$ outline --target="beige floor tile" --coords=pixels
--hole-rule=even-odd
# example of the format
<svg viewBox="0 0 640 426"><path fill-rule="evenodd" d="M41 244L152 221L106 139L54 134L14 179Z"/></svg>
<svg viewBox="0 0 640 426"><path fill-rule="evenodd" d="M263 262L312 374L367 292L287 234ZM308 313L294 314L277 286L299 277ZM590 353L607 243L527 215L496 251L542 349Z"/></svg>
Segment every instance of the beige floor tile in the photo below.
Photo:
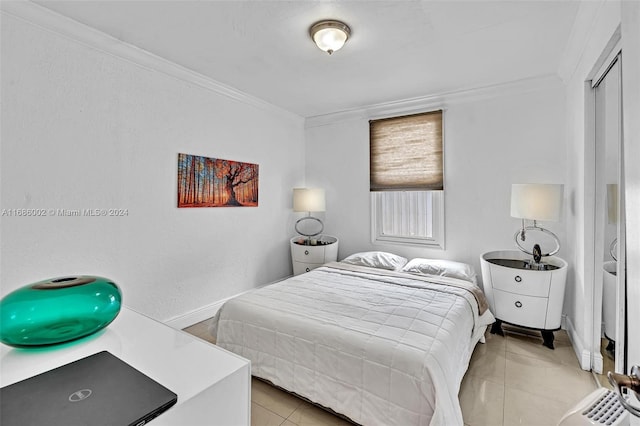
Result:
<svg viewBox="0 0 640 426"><path fill-rule="evenodd" d="M580 369L576 367L572 367L548 360L521 355L516 353L507 352L506 360L505 383L507 387L521 390L533 394L572 404L596 388L596 386L591 373Z"/></svg>
<svg viewBox="0 0 640 426"><path fill-rule="evenodd" d="M252 382L251 397L252 401L285 418L289 417L298 407L303 401L295 396L281 390L262 381L252 377Z"/></svg>
<svg viewBox="0 0 640 426"><path fill-rule="evenodd" d="M491 381L471 376L465 376L462 383L459 397L465 425L472 426L482 426L503 425L504 392L504 385L495 383Z"/></svg>
<svg viewBox="0 0 640 426"><path fill-rule="evenodd" d="M507 352L514 353L562 364L578 368L580 368L579 361L571 344L570 341L557 339L554 342L554 349L553 350L542 345L542 339L539 337L534 337L518 334L512 334L510 333L505 336Z"/></svg>
<svg viewBox="0 0 640 426"><path fill-rule="evenodd" d="M282 424L285 420L285 418L280 416L261 406L253 402L252 401L251 408L251 426L278 426Z"/></svg>
<svg viewBox="0 0 640 426"><path fill-rule="evenodd" d="M574 405L561 402L554 398L548 398L533 394L507 386L505 389L504 414L504 425L539 426L555 426L567 410Z"/></svg>
<svg viewBox="0 0 640 426"><path fill-rule="evenodd" d="M493 383L504 384L505 379L506 359L506 353L483 348L487 345L477 345L471 358L469 366L465 375L495 382Z"/></svg>
<svg viewBox="0 0 640 426"><path fill-rule="evenodd" d="M568 333L567 334L566 330L559 330L555 332L554 333L556 342L557 341L561 341L568 342L570 343L570 339Z"/></svg>
<svg viewBox="0 0 640 426"><path fill-rule="evenodd" d="M208 319L190 326L183 329L184 331L202 339L210 342L215 344L215 339L211 334L209 330L211 323L212 319Z"/></svg>
<svg viewBox="0 0 640 426"><path fill-rule="evenodd" d="M532 329L517 326L505 323L503 323L502 328L505 334L514 333L518 334L527 335L539 338L542 343L540 331Z"/></svg>
<svg viewBox="0 0 640 426"><path fill-rule="evenodd" d="M490 352L499 352L504 353L506 349L506 341L504 337L497 334L491 334L488 330L485 334L485 339L486 343L480 343L476 346L475 350L483 354Z"/></svg>
<svg viewBox="0 0 640 426"><path fill-rule="evenodd" d="M345 420L307 402L303 402L287 419L289 421L299 426L352 426L352 424Z"/></svg>
<svg viewBox="0 0 640 426"><path fill-rule="evenodd" d="M541 345L542 343L542 336L540 331L538 330L521 327L509 324L503 323L502 328L506 335L509 334L518 334L526 336L529 336L538 340ZM571 342L566 330L561 329L553 332L555 341Z"/></svg>

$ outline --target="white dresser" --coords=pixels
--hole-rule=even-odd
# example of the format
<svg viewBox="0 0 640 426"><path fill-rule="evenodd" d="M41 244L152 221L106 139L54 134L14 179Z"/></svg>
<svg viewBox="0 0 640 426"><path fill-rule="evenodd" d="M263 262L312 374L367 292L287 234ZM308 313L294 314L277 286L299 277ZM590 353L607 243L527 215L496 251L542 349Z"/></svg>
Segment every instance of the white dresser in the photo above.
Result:
<svg viewBox="0 0 640 426"><path fill-rule="evenodd" d="M153 420L152 425L250 425L251 383L250 361L184 332L178 331L124 307L117 318L106 328L92 335L72 342L36 349L16 349L2 344L0 350L0 385L5 386L101 351L106 350L171 390L178 395L177 404Z"/></svg>
<svg viewBox="0 0 640 426"><path fill-rule="evenodd" d="M497 320L492 329L492 333L502 334L501 322L504 322L524 327L541 330L545 346L553 348L553 331L560 329L567 269L567 264L563 259L553 256L543 258L542 263L545 269L530 269L527 264L531 257L520 251L513 250L509 251L495 251L484 253L481 257L481 264L484 289L492 312Z"/></svg>
<svg viewBox="0 0 640 426"><path fill-rule="evenodd" d="M322 235L309 239L303 236L297 236L291 239L290 242L293 270L294 275L298 275L312 270L326 263L337 260L339 242L337 238L329 235Z"/></svg>

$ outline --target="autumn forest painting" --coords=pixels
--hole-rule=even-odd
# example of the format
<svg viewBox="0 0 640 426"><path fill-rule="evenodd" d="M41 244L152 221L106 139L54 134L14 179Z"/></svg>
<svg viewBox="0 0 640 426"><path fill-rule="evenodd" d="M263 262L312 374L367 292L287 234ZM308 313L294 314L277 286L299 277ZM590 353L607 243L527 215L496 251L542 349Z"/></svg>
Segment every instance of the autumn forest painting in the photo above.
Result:
<svg viewBox="0 0 640 426"><path fill-rule="evenodd" d="M217 207L230 206L234 207L251 206L258 206L258 165L254 164L179 153L178 158L178 208L193 207Z"/></svg>

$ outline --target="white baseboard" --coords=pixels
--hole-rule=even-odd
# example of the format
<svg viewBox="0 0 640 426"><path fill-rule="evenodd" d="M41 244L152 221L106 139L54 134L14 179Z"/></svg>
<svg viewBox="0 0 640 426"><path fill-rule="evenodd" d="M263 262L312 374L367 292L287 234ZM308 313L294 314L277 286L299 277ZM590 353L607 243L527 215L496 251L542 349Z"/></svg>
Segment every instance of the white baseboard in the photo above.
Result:
<svg viewBox="0 0 640 426"><path fill-rule="evenodd" d="M601 353L600 352L596 352L595 354L594 352L594 359L593 364L592 371L597 374L601 374L603 373L604 365L604 359Z"/></svg>
<svg viewBox="0 0 640 426"><path fill-rule="evenodd" d="M226 301L237 296L233 296L228 298L220 300L208 305L196 309L187 313L177 316L165 321L165 324L175 329L181 329L205 320L214 316Z"/></svg>
<svg viewBox="0 0 640 426"><path fill-rule="evenodd" d="M583 370L590 371L591 369L591 352L585 348L584 343L576 331L574 326L569 317L565 317L564 321L566 325L566 330L580 364L580 366ZM602 357L600 355L601 361L602 364Z"/></svg>
<svg viewBox="0 0 640 426"><path fill-rule="evenodd" d="M225 298L183 314L174 317L164 321L165 324L175 329L182 329L205 320L214 316L226 301L239 296L249 291L242 292L230 297ZM290 277L286 277L257 287L258 288L278 282Z"/></svg>

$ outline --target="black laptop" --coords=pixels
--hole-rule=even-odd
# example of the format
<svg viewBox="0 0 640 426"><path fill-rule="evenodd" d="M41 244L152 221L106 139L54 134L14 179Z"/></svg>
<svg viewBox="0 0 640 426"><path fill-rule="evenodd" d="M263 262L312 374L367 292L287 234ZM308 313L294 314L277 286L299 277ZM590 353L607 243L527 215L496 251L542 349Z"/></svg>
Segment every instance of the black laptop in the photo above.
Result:
<svg viewBox="0 0 640 426"><path fill-rule="evenodd" d="M107 351L103 351L0 389L0 422L1 426L51 425L72 426L89 425L94 426L106 425L110 426L143 425L169 408L177 402L177 395Z"/></svg>

